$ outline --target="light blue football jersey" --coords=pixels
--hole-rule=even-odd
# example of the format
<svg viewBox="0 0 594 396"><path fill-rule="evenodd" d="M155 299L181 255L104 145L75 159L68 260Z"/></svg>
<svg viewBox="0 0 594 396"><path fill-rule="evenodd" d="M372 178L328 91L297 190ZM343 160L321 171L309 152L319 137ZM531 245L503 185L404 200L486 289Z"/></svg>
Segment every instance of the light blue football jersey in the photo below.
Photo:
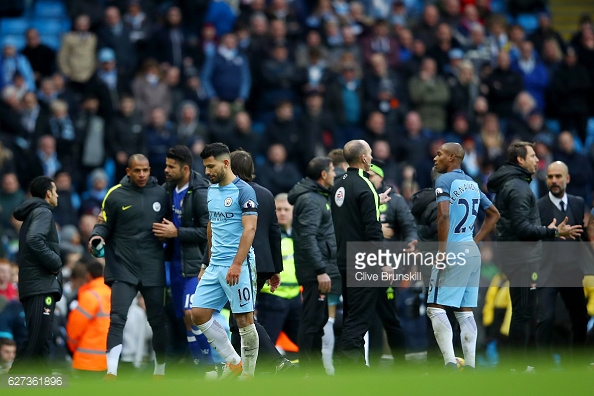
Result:
<svg viewBox="0 0 594 396"><path fill-rule="evenodd" d="M475 222L479 208L485 210L492 205L491 201L481 192L478 184L460 169L457 169L440 176L436 181L435 187L437 203L449 200L450 206L449 212L450 222L448 237L448 243L465 242L472 242Z"/></svg>
<svg viewBox="0 0 594 396"><path fill-rule="evenodd" d="M242 216L249 215L257 215L257 209L258 205L255 193L252 187L248 184L237 177L233 182L225 186L214 184L209 187L207 201L208 201L209 219L211 223L212 239L212 252L210 265L230 266L237 253L242 233L243 233ZM251 246L248 257L252 262L254 257L253 248Z"/></svg>

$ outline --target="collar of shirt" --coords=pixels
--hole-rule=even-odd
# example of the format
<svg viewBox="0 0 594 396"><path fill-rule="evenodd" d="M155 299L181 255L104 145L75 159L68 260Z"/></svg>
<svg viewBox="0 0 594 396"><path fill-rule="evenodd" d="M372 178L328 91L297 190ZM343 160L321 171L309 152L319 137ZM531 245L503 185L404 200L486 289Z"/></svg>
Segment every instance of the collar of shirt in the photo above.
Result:
<svg viewBox="0 0 594 396"><path fill-rule="evenodd" d="M561 201L564 202L565 210L569 209L568 208L568 203L567 194L564 194L564 195L561 199L556 197L550 192L549 193L549 197L551 201L557 208L561 210L560 203Z"/></svg>
<svg viewBox="0 0 594 396"><path fill-rule="evenodd" d="M176 187L175 191L177 192L175 193L179 193L185 190L189 187L189 182L187 183L183 186L181 187L183 188Z"/></svg>

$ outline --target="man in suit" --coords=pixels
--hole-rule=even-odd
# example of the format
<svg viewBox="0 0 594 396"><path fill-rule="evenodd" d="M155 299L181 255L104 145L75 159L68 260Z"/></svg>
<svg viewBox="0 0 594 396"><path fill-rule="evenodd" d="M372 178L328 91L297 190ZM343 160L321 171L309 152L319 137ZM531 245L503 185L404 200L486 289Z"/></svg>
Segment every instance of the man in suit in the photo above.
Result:
<svg viewBox="0 0 594 396"><path fill-rule="evenodd" d="M551 331L554 321L557 294L560 295L570 316L572 327L572 346L583 348L586 342L587 326L589 318L581 280L586 276L594 274L594 262L591 258L590 247L584 243L575 243L581 241L588 241L588 237L585 232L581 237L574 238L547 238L546 241L555 241L563 244L543 243L543 259L539 268L538 277L539 285L544 286L538 288L538 310L536 334L536 341L540 352L544 355L551 342ZM583 223L584 213L584 202L583 198L565 193L570 179L567 165L559 160L548 165L546 181L549 193L538 200L538 207L542 224L548 224L554 221L561 223L564 219L570 224L580 224L585 228Z"/></svg>

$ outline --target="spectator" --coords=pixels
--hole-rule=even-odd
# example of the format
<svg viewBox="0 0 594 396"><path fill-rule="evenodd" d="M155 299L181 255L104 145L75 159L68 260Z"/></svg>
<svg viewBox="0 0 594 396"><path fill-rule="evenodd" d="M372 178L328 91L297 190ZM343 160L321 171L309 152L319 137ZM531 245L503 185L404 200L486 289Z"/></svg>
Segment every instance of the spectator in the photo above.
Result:
<svg viewBox="0 0 594 396"><path fill-rule="evenodd" d="M47 77L49 78L44 78L40 80L39 88L36 93L40 104L45 110L49 110L49 105L51 101L58 98L58 94L52 77Z"/></svg>
<svg viewBox="0 0 594 396"><path fill-rule="evenodd" d="M109 180L105 171L101 168L97 168L89 175L90 183L90 188L85 188L83 193L81 195L82 202L81 207L81 215L90 214L96 217L101 212L103 201L108 192L109 186ZM86 182L84 186L86 187Z"/></svg>
<svg viewBox="0 0 594 396"><path fill-rule="evenodd" d="M386 117L378 111L371 112L367 118L366 129L362 138L372 146L377 140L387 140L391 147L397 147L398 141L396 131L387 127Z"/></svg>
<svg viewBox="0 0 594 396"><path fill-rule="evenodd" d="M9 340L16 343L15 348L16 353L16 347L20 348L22 346L27 334L24 311L22 303L18 299L8 300L5 296L0 296L0 352L2 348L2 339ZM16 280L11 278L11 282L16 285ZM18 265L14 264L12 265L18 269ZM14 360L14 354L11 361ZM3 359L0 355L0 361Z"/></svg>
<svg viewBox="0 0 594 396"><path fill-rule="evenodd" d="M492 59L496 56L497 52L494 51L492 42L485 37L485 30L483 26L477 23L472 29L470 33L470 38L465 49L466 53L464 58L471 61L474 67L477 71L486 65L490 65L492 63Z"/></svg>
<svg viewBox="0 0 594 396"><path fill-rule="evenodd" d="M225 139L232 134L234 126L234 121L231 112L231 105L227 102L217 102L215 109L214 116L209 123L208 132L208 140L214 142L220 141Z"/></svg>
<svg viewBox="0 0 594 396"><path fill-rule="evenodd" d="M302 132L300 142L301 166L304 170L307 165L308 159L320 156L325 156L334 146L339 145L335 122L330 112L324 109L324 98L322 92L318 90L310 90L306 92L304 113L298 119L299 128Z"/></svg>
<svg viewBox="0 0 594 396"><path fill-rule="evenodd" d="M0 86L10 85L12 84L16 75L19 75L23 77L25 82L25 90L31 91L35 91L36 89L34 72L26 56L22 55L17 52L16 43L12 38L6 37L3 41L3 46L2 53L0 57L1 76L3 76L3 81L0 81Z"/></svg>
<svg viewBox="0 0 594 396"><path fill-rule="evenodd" d="M105 13L104 26L98 30L97 45L98 48L109 48L114 51L117 64L118 74L129 78L136 68L137 60L136 48L131 39L131 31L129 27L125 25L122 20L120 12L118 8L114 6L106 7Z"/></svg>
<svg viewBox="0 0 594 396"><path fill-rule="evenodd" d="M592 81L587 70L582 65L577 62L576 52L573 48L569 48L564 57L564 61L553 75L551 79L550 89L553 100L552 104L559 118L560 126L562 130L575 130L583 143L585 143L589 111L588 104L588 100L592 86Z"/></svg>
<svg viewBox="0 0 594 396"><path fill-rule="evenodd" d="M277 143L270 146L267 151L266 163L256 168L256 172L259 180L259 184L267 188L275 195L288 191L299 181L301 176L296 164L287 160L287 150L283 145Z"/></svg>
<svg viewBox="0 0 594 396"><path fill-rule="evenodd" d="M87 176L93 169L104 166L108 153L111 153L111 143L107 138L107 131L106 120L98 114L99 106L99 100L95 97L89 96L82 102L82 111L76 123L77 131L77 137L80 143L80 158L77 167L79 174L80 191L87 186Z"/></svg>
<svg viewBox="0 0 594 396"><path fill-rule="evenodd" d="M88 15L83 14L76 17L74 25L75 30L64 35L57 59L60 70L70 81L73 90L79 93L83 93L86 82L91 78L96 68L96 58L97 38L95 34L89 31L90 27L90 20Z"/></svg>
<svg viewBox="0 0 594 396"><path fill-rule="evenodd" d="M300 164L299 160L301 156L300 145L304 134L299 125L294 113L294 107L290 101L282 101L277 103L274 118L271 123L267 126L262 142L265 146L261 149L264 153L267 148L274 144L279 144L283 145L287 153L287 160L296 164ZM284 191L273 191L273 195L277 194Z"/></svg>
<svg viewBox="0 0 594 396"><path fill-rule="evenodd" d="M107 133L108 139L111 143L111 155L115 162L115 178L117 182L126 175L126 169L129 156L136 153L146 153L145 141L143 131L142 116L139 110L136 109L134 99L130 96L122 96L120 104L120 108L114 117L108 128Z"/></svg>
<svg viewBox="0 0 594 396"><path fill-rule="evenodd" d="M188 46L188 38L182 27L182 17L180 9L176 6L171 6L167 11L165 20L165 24L161 29L156 31L151 38L151 43L153 47L152 53L159 63L182 68L184 63L184 59L188 56L190 52Z"/></svg>
<svg viewBox="0 0 594 396"><path fill-rule="evenodd" d="M307 34L305 42L297 46L295 56L295 60L296 66L301 68L305 67L310 64L311 49L318 49L322 61L328 62L328 52L323 43L319 32L315 30L310 30Z"/></svg>
<svg viewBox="0 0 594 396"><path fill-rule="evenodd" d="M471 115L473 111L473 106L475 101L479 94L479 82L474 72L474 69L472 63L468 61L463 61L458 68L459 71L456 77L449 77L447 81L450 93L450 101L448 107L448 113L451 115L458 113L463 113L467 116ZM448 123L451 126L451 118Z"/></svg>
<svg viewBox="0 0 594 396"><path fill-rule="evenodd" d="M72 178L69 172L65 170L59 170L54 176L58 195L60 198L60 204L54 211L54 217L57 223L62 227L70 225L77 226L79 222L79 212L81 205L81 198L75 189L72 184Z"/></svg>
<svg viewBox="0 0 594 396"><path fill-rule="evenodd" d="M429 58L425 58L422 63L419 75L412 78L409 82L409 92L411 101L411 105L420 115L424 126L433 132L440 133L444 131L446 127L446 106L450 98L450 94L448 86L442 78L436 75L436 64L434 60Z"/></svg>
<svg viewBox="0 0 594 396"><path fill-rule="evenodd" d="M413 166L420 164L426 156L427 148L429 141L427 137L429 133L424 127L422 120L419 114L414 111L410 111L406 116L404 126L404 137L395 148L398 150L395 154L398 161L406 163Z"/></svg>
<svg viewBox="0 0 594 396"><path fill-rule="evenodd" d="M130 94L129 77L118 71L115 53L111 48L102 48L99 52L98 57L99 67L92 79L87 94L95 94L100 100L100 113L109 120L114 114L119 108L121 95Z"/></svg>
<svg viewBox="0 0 594 396"><path fill-rule="evenodd" d="M340 66L341 75L328 87L327 100L326 106L332 114L339 126L341 140L344 141L353 137L359 137L361 133L360 127L363 119L363 108L364 104L363 97L363 86L357 72L358 69L356 63L346 62Z"/></svg>
<svg viewBox="0 0 594 396"><path fill-rule="evenodd" d="M241 149L253 155L257 154L258 140L253 131L251 119L248 113L244 111L235 114L235 126L232 133L219 141L225 144L233 151Z"/></svg>
<svg viewBox="0 0 594 396"><path fill-rule="evenodd" d="M566 50L566 46L564 41L560 34L551 26L551 16L546 12L541 12L538 16L538 20L539 24L537 29L527 38L532 42L537 53L542 58L544 54L544 46L546 41L553 40L564 54Z"/></svg>
<svg viewBox="0 0 594 396"><path fill-rule="evenodd" d="M457 27L455 35L460 42L465 45L470 41L470 36L472 31L476 26L480 26L482 25L479 19L478 11L475 5L471 4L467 4L463 9L463 14Z"/></svg>
<svg viewBox="0 0 594 396"><path fill-rule="evenodd" d="M587 156L576 151L573 133L564 130L558 137L558 148L554 152L554 160L564 162L567 166L572 181L567 186L567 193L583 198L585 200L590 198L591 188L591 183L593 175L592 166Z"/></svg>
<svg viewBox="0 0 594 396"><path fill-rule="evenodd" d="M479 132L479 139L477 143L479 150L482 154L483 159L495 165L498 169L504 162L505 137L500 128L497 115L493 113L489 113L485 115L485 120Z"/></svg>
<svg viewBox="0 0 594 396"><path fill-rule="evenodd" d="M379 53L385 55L388 66L392 68L398 66L399 62L398 56L399 52L397 39L389 35L389 28L387 23L384 19L380 19L375 22L373 30L373 35L366 37L361 40L361 47L365 64L369 64L373 54Z"/></svg>
<svg viewBox="0 0 594 396"><path fill-rule="evenodd" d="M80 258L84 252L84 248L80 242L80 233L75 225L65 225L61 227L59 232L60 244L60 253L65 263L65 268L71 269L70 265L72 265L67 261L67 256L76 257Z"/></svg>
<svg viewBox="0 0 594 396"><path fill-rule="evenodd" d="M443 23L447 23L452 29L456 29L459 25L461 17L460 16L460 10L461 8L459 0L444 0L440 2L442 6L440 18Z"/></svg>
<svg viewBox="0 0 594 396"><path fill-rule="evenodd" d="M169 118L174 122L178 122L176 110L177 110L184 99L184 93L183 89L180 85L180 68L173 66L166 70L164 82L168 85L170 93L171 98L170 100L171 110Z"/></svg>
<svg viewBox="0 0 594 396"><path fill-rule="evenodd" d="M545 66L535 53L533 44L529 41L524 41L520 46L520 57L512 63L511 69L522 75L525 90L535 99L537 108L542 111L544 108L545 91L549 83L549 76Z"/></svg>
<svg viewBox="0 0 594 396"><path fill-rule="evenodd" d="M6 338L3 336L0 340L0 374L7 374L11 368L13 362L16 356L17 346L16 342L14 340Z"/></svg>
<svg viewBox="0 0 594 396"><path fill-rule="evenodd" d="M129 29L129 40L135 45L137 53L141 59L148 51L148 43L151 31L151 23L149 18L142 9L140 0L130 0L128 3L127 13L125 13L123 18L125 26Z"/></svg>
<svg viewBox="0 0 594 396"><path fill-rule="evenodd" d="M207 58L202 73L202 83L209 99L211 99L211 115L215 105L219 101L224 101L232 103L233 114L242 110L245 101L249 96L251 85L251 81L249 64L246 57L238 51L237 44L237 39L234 34L230 33L222 38L216 54Z"/></svg>
<svg viewBox="0 0 594 396"><path fill-rule="evenodd" d="M501 119L505 120L512 116L513 112L513 101L523 88L522 76L510 69L510 56L507 52L501 51L497 58L497 66L481 87L481 93L486 95L491 111L495 113Z"/></svg>
<svg viewBox="0 0 594 396"><path fill-rule="evenodd" d="M3 298L7 301L18 300L18 292L15 284L11 283L11 263L3 258L0 261L0 298ZM0 315L2 312L4 308L0 308ZM0 335L5 336L0 329Z"/></svg>
<svg viewBox="0 0 594 396"><path fill-rule="evenodd" d="M0 227L4 230L8 230L13 229L12 224L12 213L25 199L25 193L20 187L16 173L6 173L2 178L2 183L0 193Z"/></svg>
<svg viewBox="0 0 594 396"><path fill-rule="evenodd" d="M347 53L351 54L357 64L362 64L362 52L360 47L357 41L357 36L355 35L352 27L342 27L342 34L343 40L342 45L332 48L328 50L328 56L329 64L334 70L339 66L341 57Z"/></svg>
<svg viewBox="0 0 594 396"><path fill-rule="evenodd" d="M44 44L41 43L39 33L36 28L31 28L26 31L26 37L27 43L21 52L28 60L33 71L35 80L37 86L41 79L46 77L50 77L55 70L56 54L54 50Z"/></svg>
<svg viewBox="0 0 594 396"><path fill-rule="evenodd" d="M398 34L399 42L399 58L401 65L406 63L412 58L413 54L412 49L414 40L413 39L413 35L410 29L401 29Z"/></svg>
<svg viewBox="0 0 594 396"><path fill-rule="evenodd" d="M178 114L177 118L178 122L177 127L177 137L180 143L184 145L190 146L197 140L206 140L207 131L205 126L199 122L199 108L191 101L182 101L178 108Z"/></svg>
<svg viewBox="0 0 594 396"><path fill-rule="evenodd" d="M164 111L166 119L168 118L171 111L171 94L168 86L165 82L161 80L161 75L157 61L149 58L144 61L140 74L132 81L132 89L137 109L141 112L144 124L150 121L152 110L158 107Z"/></svg>
<svg viewBox="0 0 594 396"><path fill-rule="evenodd" d="M71 118L75 118L78 114L79 108L79 104L78 99L72 89L67 86L65 78L61 73L55 73L51 78L53 89L54 94L56 95L55 98L65 101L68 105L69 114ZM50 104L53 99L48 101L48 109Z"/></svg>
<svg viewBox="0 0 594 396"><path fill-rule="evenodd" d="M49 119L47 112L39 104L36 96L34 92L28 92L23 98L22 102L21 123L25 132L26 132L24 136L20 136L16 142L23 150L29 150L36 146L38 138L47 130Z"/></svg>
<svg viewBox="0 0 594 396"><path fill-rule="evenodd" d="M452 35L452 28L446 23L443 22L438 25L437 32L437 37L438 41L435 46L428 49L427 55L436 61L438 68L438 73L444 77L448 72L449 66L449 52L454 48L458 48L459 44L455 40Z"/></svg>
<svg viewBox="0 0 594 396"><path fill-rule="evenodd" d="M174 146L178 143L178 138L173 124L166 119L165 111L161 108L157 107L151 111L150 115L151 119L149 124L145 129L144 134L147 150L147 157L152 165L151 174L160 182L164 182L165 178L164 172L166 159L166 153L168 148Z"/></svg>
<svg viewBox="0 0 594 396"><path fill-rule="evenodd" d="M288 58L288 50L283 46L277 46L272 49L270 58L263 62L261 74L262 80L262 95L259 110L263 112L269 112L273 110L280 101L287 101L296 102L297 97L295 93L299 85L306 82L304 73ZM318 74L318 80L322 79L322 72L319 68L315 70Z"/></svg>
<svg viewBox="0 0 594 396"><path fill-rule="evenodd" d="M58 158L58 155L56 151L56 139L51 135L43 135L38 142L38 147L36 153L41 166L43 170L43 174L48 177L53 177L58 170L61 169L62 165ZM33 179L31 178L29 181Z"/></svg>
<svg viewBox="0 0 594 396"><path fill-rule="evenodd" d="M583 32L581 45L577 47L578 62L585 67L589 74L590 80L592 82L594 82L594 29L588 29ZM590 112L592 113L594 109L594 93L590 90L589 100Z"/></svg>
<svg viewBox="0 0 594 396"><path fill-rule="evenodd" d="M80 151L79 146L80 139L77 138L77 132L68 112L68 104L61 100L57 99L51 102L50 107L51 115L49 121L47 133L54 137L56 141L56 146L58 159L63 167L68 169L74 172L78 163Z"/></svg>
<svg viewBox="0 0 594 396"><path fill-rule="evenodd" d="M438 43L437 34L437 29L439 21L439 14L438 10L436 6L432 4L429 4L424 7L422 19L419 23L413 30L414 36L420 40L425 44L426 48L431 48Z"/></svg>
<svg viewBox="0 0 594 396"><path fill-rule="evenodd" d="M187 77L185 91L185 99L189 100L195 103L199 110L198 119L204 123L208 122L209 116L209 100L203 86L202 86L200 78L196 70L191 70L186 69L186 73Z"/></svg>
<svg viewBox="0 0 594 396"><path fill-rule="evenodd" d="M561 48L554 39L549 39L544 41L543 45L542 56L542 61L548 72L549 77L552 79L552 77L559 67L562 61L564 56L564 52L562 52ZM549 107L549 102L547 102L545 107Z"/></svg>

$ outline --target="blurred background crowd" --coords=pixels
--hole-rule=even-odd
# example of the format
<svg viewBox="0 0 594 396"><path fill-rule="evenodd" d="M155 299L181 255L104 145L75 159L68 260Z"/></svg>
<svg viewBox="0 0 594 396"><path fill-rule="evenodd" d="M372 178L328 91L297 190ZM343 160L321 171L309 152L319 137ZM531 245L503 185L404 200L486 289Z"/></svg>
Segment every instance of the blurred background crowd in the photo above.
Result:
<svg viewBox="0 0 594 396"><path fill-rule="evenodd" d="M302 178L307 162L355 138L363 138L371 144L374 157L384 161L385 180L409 201L415 192L431 185L430 172L436 151L444 141L458 141L465 148L464 170L484 188L491 173L504 163L505 147L515 139L532 141L541 163L531 186L537 198L546 193L546 168L554 159L567 163L572 180L566 192L583 197L591 208L594 150L594 30L589 11L594 12L594 3L585 0L159 0L9 0L0 3L0 203L1 255L8 264L15 261L19 225L12 216L13 209L25 199L28 182L41 173L55 178L60 198L55 214L59 227L69 295L87 278L79 264L106 191L123 177L129 155L142 152L149 158L153 174L163 183L166 149L177 144L187 144L195 155L194 169L203 172L199 154L205 143L221 141L234 150L242 147L256 158L256 181L275 195L287 191ZM0 294L11 300L6 285L16 281L16 266L5 265L9 270L0 271Z"/></svg>

